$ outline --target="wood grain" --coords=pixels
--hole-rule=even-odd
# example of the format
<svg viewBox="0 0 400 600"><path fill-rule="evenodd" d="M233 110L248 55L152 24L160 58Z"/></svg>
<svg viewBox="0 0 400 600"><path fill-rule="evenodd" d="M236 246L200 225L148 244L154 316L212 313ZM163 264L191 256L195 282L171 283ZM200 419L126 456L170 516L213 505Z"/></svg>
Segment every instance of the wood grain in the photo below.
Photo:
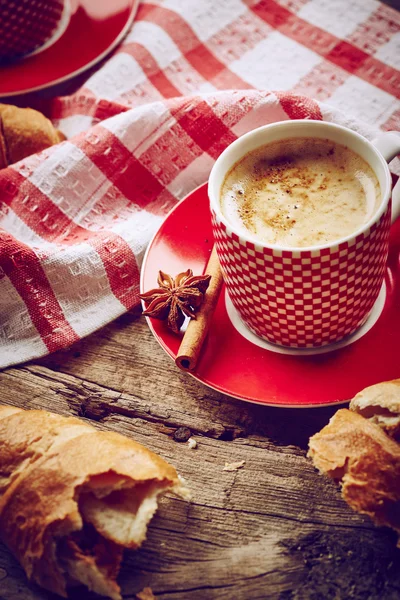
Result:
<svg viewBox="0 0 400 600"><path fill-rule="evenodd" d="M125 600L134 600L136 593L149 585L160 600L392 600L400 599L400 551L395 549L395 536L387 530L374 528L370 521L352 512L342 500L335 485L319 476L305 457L308 438L327 422L335 408L300 410L265 408L233 400L204 387L188 375L180 372L158 346L144 322L131 312L68 350L18 368L11 368L0 373L0 402L27 408L44 408L65 415L73 414L90 420L96 427L115 430L133 437L170 460L187 480L193 492L193 502L186 503L173 498L164 499L149 529L148 538L139 551L126 553L120 580ZM54 596L28 583L20 566L5 547L0 544L0 600L56 600ZM177 441L180 427L187 427L198 443L196 451ZM224 463L245 460L244 468L234 472L223 472ZM90 600L95 597L80 590L74 595L75 600ZM51 90L51 95L68 92L69 82ZM383 0L399 10L399 0Z"/></svg>
<svg viewBox="0 0 400 600"><path fill-rule="evenodd" d="M289 600L343 598L395 599L400 597L400 552L395 549L395 536L387 530L374 528L370 521L351 511L343 501L335 485L317 474L305 455L309 436L321 428L334 412L334 408L301 410L261 407L230 399L203 386L187 374L179 371L154 340L145 323L136 313L126 315L70 349L18 368L11 368L0 373L0 402L27 408L45 408L64 415L76 415L91 421L96 427L118 431L136 439L172 462L187 481L193 493L193 500L189 503L171 497L163 500L149 530L148 538L139 551L126 553L120 578L124 598L133 600L138 592L148 585L161 600L245 600L266 599ZM50 600L53 596L27 583L23 572L6 548L0 545L0 600ZM177 440L190 434L199 442L195 451ZM223 471L224 464L245 460L244 468L234 472ZM72 597L90 599L91 595L79 591Z"/></svg>

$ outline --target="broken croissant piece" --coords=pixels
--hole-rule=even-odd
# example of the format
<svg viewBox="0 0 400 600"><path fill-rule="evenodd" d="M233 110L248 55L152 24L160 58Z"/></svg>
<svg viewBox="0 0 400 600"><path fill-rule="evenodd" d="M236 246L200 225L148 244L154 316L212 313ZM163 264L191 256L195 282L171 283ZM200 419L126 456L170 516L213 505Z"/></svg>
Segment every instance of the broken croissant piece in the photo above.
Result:
<svg viewBox="0 0 400 600"><path fill-rule="evenodd" d="M327 425L319 432L310 438L308 456L312 458L315 468L341 483L343 499L356 511L368 515L376 525L390 527L398 533L400 546L400 445L393 437L395 432L399 433L398 424L400 413L396 404L396 394L399 389L399 380L376 385L361 391L351 402L349 407L353 410L342 409L336 412Z"/></svg>
<svg viewBox="0 0 400 600"><path fill-rule="evenodd" d="M40 410L27 411L0 404L0 536L20 562L29 578L45 588L66 597L69 587L83 584L93 591L116 600L121 600L120 589L116 581L120 566L123 548L136 548L145 540L147 526L156 510L159 496L170 490L185 498L188 494L174 468L158 456L132 440L113 432L99 431L76 418L68 418Z"/></svg>
<svg viewBox="0 0 400 600"><path fill-rule="evenodd" d="M54 128L50 120L46 118L43 114L33 109L27 108L19 108L12 105L0 104L0 169L19 161L28 156L60 142L66 139L63 133Z"/></svg>
<svg viewBox="0 0 400 600"><path fill-rule="evenodd" d="M350 402L350 409L358 413L372 422L378 425L392 438L400 442L400 379L390 381L377 384L366 388L356 395Z"/></svg>

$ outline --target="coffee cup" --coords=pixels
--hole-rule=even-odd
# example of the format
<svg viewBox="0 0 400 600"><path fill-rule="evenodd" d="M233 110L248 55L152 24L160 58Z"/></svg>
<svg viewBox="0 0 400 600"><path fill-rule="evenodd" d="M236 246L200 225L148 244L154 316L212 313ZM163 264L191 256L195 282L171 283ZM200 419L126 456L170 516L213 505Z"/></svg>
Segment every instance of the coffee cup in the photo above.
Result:
<svg viewBox="0 0 400 600"><path fill-rule="evenodd" d="M13 61L43 51L58 40L67 27L70 17L70 0L0 0L0 62Z"/></svg>
<svg viewBox="0 0 400 600"><path fill-rule="evenodd" d="M366 322L377 299L384 280L389 243L390 223L400 215L400 194L392 195L396 198L391 201L392 181L388 164L400 151L400 134L393 132L384 133L371 143L359 134L345 127L323 121L297 120L275 123L250 131L228 146L215 162L209 178L208 190L215 243L229 297L244 324L255 334L271 343L293 348L313 348L335 343L351 335ZM237 163L254 151L264 146L303 138L326 140L346 148L365 161L375 175L380 191L380 199L376 209L367 221L343 237L314 245L299 247L266 242L239 227L223 213L221 202L221 191L228 175Z"/></svg>

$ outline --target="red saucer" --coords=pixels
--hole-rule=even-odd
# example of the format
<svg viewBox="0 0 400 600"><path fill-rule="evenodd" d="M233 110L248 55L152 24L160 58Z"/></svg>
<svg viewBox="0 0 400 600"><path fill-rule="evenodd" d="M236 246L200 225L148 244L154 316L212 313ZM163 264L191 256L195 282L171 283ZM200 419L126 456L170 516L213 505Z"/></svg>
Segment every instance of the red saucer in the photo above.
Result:
<svg viewBox="0 0 400 600"><path fill-rule="evenodd" d="M140 0L70 0L71 10L71 18L65 31L56 42L44 50L8 65L0 67L0 97L17 95L45 88L64 81L76 75L89 68L102 59L118 44L126 33L132 22Z"/></svg>
<svg viewBox="0 0 400 600"><path fill-rule="evenodd" d="M221 294L208 337L203 347L201 359L193 376L207 386L233 397L260 404L290 407L303 407L318 406L345 402L366 386L379 382L400 377L399 345L400 341L400 219L392 228L388 268L386 276L386 300L382 313L373 327L360 339L348 346L329 353L311 356L293 356L277 353L258 347L240 335L233 326L227 314L224 289ZM191 268L196 275L203 272L213 245L207 189L206 184L196 190L177 205L167 217L153 239L146 254L142 270L141 292L155 287L159 268L173 275ZM165 322L147 318L150 329L164 350L174 359L178 350L181 338L168 330Z"/></svg>

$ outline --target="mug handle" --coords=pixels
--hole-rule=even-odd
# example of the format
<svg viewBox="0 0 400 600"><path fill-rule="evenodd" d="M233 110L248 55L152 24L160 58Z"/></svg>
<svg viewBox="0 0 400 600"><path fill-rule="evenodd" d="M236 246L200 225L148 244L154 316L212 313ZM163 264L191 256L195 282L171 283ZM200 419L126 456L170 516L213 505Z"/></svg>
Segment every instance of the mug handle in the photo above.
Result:
<svg viewBox="0 0 400 600"><path fill-rule="evenodd" d="M400 153L400 134L394 131L390 131L380 135L371 142L383 156L388 163ZM392 193L392 224L400 215L400 179L393 188Z"/></svg>

